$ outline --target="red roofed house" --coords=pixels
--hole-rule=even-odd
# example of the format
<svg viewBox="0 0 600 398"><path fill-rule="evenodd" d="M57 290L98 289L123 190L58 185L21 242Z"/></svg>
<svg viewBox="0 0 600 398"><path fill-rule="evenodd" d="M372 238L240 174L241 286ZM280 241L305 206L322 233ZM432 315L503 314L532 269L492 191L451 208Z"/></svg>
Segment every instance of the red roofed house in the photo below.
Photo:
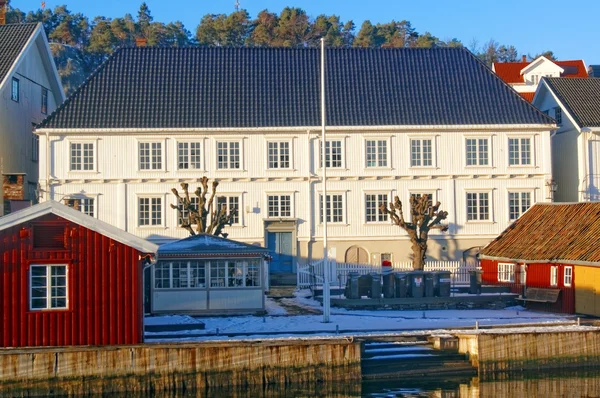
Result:
<svg viewBox="0 0 600 398"><path fill-rule="evenodd" d="M559 61L552 61L545 57L541 56L531 62L527 62L524 55L522 62L514 62L494 63L491 68L501 79L510 85L524 98L531 103L538 85L542 77L588 77L588 73L583 60Z"/></svg>
<svg viewBox="0 0 600 398"><path fill-rule="evenodd" d="M565 313L576 313L596 316L600 315L600 243L600 202L595 202L565 204L557 203L538 203L533 206L494 240L480 251L480 261L483 272L482 278L484 283L512 285L515 291L525 292L524 302L528 308Z"/></svg>

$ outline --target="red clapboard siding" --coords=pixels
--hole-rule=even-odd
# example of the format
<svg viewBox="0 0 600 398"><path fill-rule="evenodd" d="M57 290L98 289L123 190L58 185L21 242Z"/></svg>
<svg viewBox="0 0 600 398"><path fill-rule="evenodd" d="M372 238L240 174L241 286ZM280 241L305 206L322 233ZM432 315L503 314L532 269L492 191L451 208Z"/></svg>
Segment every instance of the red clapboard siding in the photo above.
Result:
<svg viewBox="0 0 600 398"><path fill-rule="evenodd" d="M0 231L0 307L1 311L0 344L4 347L135 344L143 342L142 270L139 251L84 227L70 222L54 215L46 215L35 220ZM29 272L31 264L67 264L68 310L33 311L29 309ZM63 231L64 237L60 248L44 248L37 246L41 240L35 241L35 233L46 222L55 229ZM50 239L51 244L57 239Z"/></svg>

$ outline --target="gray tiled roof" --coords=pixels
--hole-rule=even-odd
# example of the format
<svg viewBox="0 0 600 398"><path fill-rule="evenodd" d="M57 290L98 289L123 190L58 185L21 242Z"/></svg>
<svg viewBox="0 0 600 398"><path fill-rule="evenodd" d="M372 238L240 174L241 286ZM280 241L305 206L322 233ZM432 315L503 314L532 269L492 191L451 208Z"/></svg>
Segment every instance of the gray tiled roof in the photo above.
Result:
<svg viewBox="0 0 600 398"><path fill-rule="evenodd" d="M551 90L556 94L580 127L600 127L600 79L592 78L545 78Z"/></svg>
<svg viewBox="0 0 600 398"><path fill-rule="evenodd" d="M159 246L158 253L159 257L196 255L209 256L217 254L232 253L258 256L268 252L267 248L253 245L208 234L199 234Z"/></svg>
<svg viewBox="0 0 600 398"><path fill-rule="evenodd" d="M25 24L18 24L0 25L0 83L4 80L6 76L9 72L13 64L25 46L25 45L37 27L37 23L29 23Z"/></svg>
<svg viewBox="0 0 600 398"><path fill-rule="evenodd" d="M38 127L45 128L229 128L320 126L320 51L316 49L251 48L147 48L120 49L106 62L53 114ZM327 125L335 126L548 124L553 122L522 98L466 49L353 49L327 49L327 72Z"/></svg>

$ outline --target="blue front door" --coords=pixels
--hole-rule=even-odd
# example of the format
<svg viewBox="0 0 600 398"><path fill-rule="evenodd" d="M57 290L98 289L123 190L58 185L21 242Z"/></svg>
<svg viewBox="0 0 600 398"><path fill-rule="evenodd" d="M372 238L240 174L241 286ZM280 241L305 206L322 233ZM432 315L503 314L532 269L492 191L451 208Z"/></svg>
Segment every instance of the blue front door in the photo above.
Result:
<svg viewBox="0 0 600 398"><path fill-rule="evenodd" d="M267 242L272 256L272 260L270 263L270 272L277 273L289 273L293 272L292 232L268 232L268 238Z"/></svg>

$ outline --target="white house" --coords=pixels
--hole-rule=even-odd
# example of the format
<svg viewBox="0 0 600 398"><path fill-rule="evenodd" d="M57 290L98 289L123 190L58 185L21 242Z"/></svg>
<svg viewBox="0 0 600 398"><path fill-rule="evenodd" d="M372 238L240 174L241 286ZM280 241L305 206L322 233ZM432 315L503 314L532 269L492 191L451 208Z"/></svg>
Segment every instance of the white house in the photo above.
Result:
<svg viewBox="0 0 600 398"><path fill-rule="evenodd" d="M556 189L555 200L561 202L600 201L600 79L590 78L571 79L557 78L543 78L533 101L534 105L555 119L559 127L552 137L552 156L554 180L557 184Z"/></svg>
<svg viewBox="0 0 600 398"><path fill-rule="evenodd" d="M526 61L526 57L524 55L522 62L514 62L494 63L492 66L493 71L502 79L516 90L522 96L530 102L532 101L538 85L543 77L562 77L575 78L588 77L588 73L583 60L553 61L543 56L541 56L530 62Z"/></svg>
<svg viewBox="0 0 600 398"><path fill-rule="evenodd" d="M10 24L0 26L0 173L2 177L2 184L0 188L0 216L32 201L37 201L39 160L39 149L38 136L33 133L33 128L55 109L65 99L62 87L43 28L41 24Z"/></svg>
<svg viewBox="0 0 600 398"><path fill-rule="evenodd" d="M81 210L139 236L161 244L188 236L178 225L178 213L168 206L177 202L170 190L186 181L194 190L203 176L219 180L220 203L240 210L234 226L227 229L233 239L268 247L273 253L271 272L293 273L296 263L323 257L323 232L321 205L320 55L317 49L231 48L131 48L118 51L60 108L37 128L43 147L41 170L44 199L79 201ZM429 256L438 259L458 259L473 255L535 202L549 201L547 182L551 179L550 136L555 122L521 98L466 49L330 49L326 54L328 248L338 261L379 263L383 260L402 261L410 257L409 237L379 212L378 207L397 196L406 204L411 195L431 194L448 212L449 232L432 235Z"/></svg>

